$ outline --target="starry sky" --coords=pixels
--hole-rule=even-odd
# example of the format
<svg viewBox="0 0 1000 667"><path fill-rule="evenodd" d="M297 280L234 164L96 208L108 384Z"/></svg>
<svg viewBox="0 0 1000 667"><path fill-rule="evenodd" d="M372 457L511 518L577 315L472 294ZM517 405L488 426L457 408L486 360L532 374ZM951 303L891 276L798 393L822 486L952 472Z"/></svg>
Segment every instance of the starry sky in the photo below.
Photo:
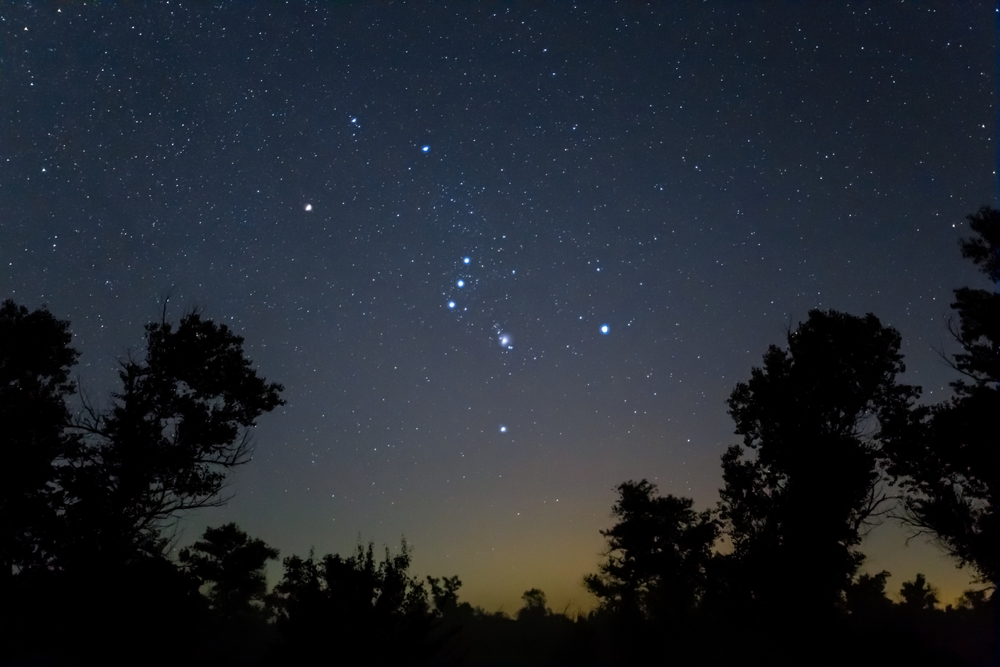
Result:
<svg viewBox="0 0 1000 667"><path fill-rule="evenodd" d="M202 512L182 525L180 542L194 540L204 526L233 521L288 554L348 552L358 540L414 546L414 573L462 577L461 598L489 609L517 610L523 590L541 587L555 610L592 608L581 577L597 568L617 483L643 477L705 509L717 501L721 453L737 440L724 400L763 355L814 308L873 313L902 332L909 382L922 385L928 400L943 398L953 374L937 353L951 349L946 327L952 288L983 283L957 250L967 214L995 201L995 11L992 3L325 3L172 3L9 3L0 10L0 294L72 321L82 386L99 397L115 386L116 358L142 347L142 324L157 318L165 298L174 320L193 306L245 336L247 352L268 379L284 383L287 406L259 420L255 459L234 477L227 508ZM866 537L869 570L892 570L891 591L920 570L952 601L974 576L890 524Z"/></svg>

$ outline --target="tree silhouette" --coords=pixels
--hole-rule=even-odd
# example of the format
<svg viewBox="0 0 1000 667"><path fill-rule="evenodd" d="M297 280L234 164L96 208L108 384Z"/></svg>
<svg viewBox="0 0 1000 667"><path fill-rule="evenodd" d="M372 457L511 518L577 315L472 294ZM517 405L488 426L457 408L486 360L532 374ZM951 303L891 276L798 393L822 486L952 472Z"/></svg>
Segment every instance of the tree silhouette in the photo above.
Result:
<svg viewBox="0 0 1000 667"><path fill-rule="evenodd" d="M439 578L428 576L427 581L430 588L431 596L436 613L441 616L448 617L453 616L459 608L458 591L463 584L457 575L456 576Z"/></svg>
<svg viewBox="0 0 1000 667"><path fill-rule="evenodd" d="M279 662L286 664L313 663L345 642L364 648L354 659L359 664L395 664L416 662L430 654L436 648L430 636L435 624L427 600L426 591L418 579L409 574L410 550L404 540L398 554L392 556L387 549L382 562L376 562L372 543L365 548L359 544L355 555L345 558L333 553L318 560L311 554L307 559L292 555L284 560L285 575L275 588L271 601L284 641Z"/></svg>
<svg viewBox="0 0 1000 667"><path fill-rule="evenodd" d="M203 585L209 585L208 598L213 609L225 616L232 616L252 613L262 608L268 590L264 569L268 560L276 560L279 554L278 550L270 547L260 539L251 538L234 523L229 523L216 528L206 528L201 540L180 552L179 560Z"/></svg>
<svg viewBox="0 0 1000 667"><path fill-rule="evenodd" d="M855 615L873 617L886 614L892 608L892 602L887 595L885 589L890 572L884 570L876 574L862 574L845 588L845 605L848 612Z"/></svg>
<svg viewBox="0 0 1000 667"><path fill-rule="evenodd" d="M608 542L607 560L599 566L599 573L585 576L585 586L601 600L604 610L627 617L663 620L675 619L690 613L704 592L706 570L718 532L718 527L710 512L697 513L692 509L693 501L671 495L657 496L655 485L644 479L638 482L628 481L618 486L619 498L611 510L618 521L612 528L600 531Z"/></svg>
<svg viewBox="0 0 1000 667"><path fill-rule="evenodd" d="M984 589L967 589L959 598L957 607L961 609L976 611L987 609L989 605L988 595L988 590Z"/></svg>
<svg viewBox="0 0 1000 667"><path fill-rule="evenodd" d="M32 313L7 301L0 309L0 427L4 431L5 464L0 470L0 545L4 607L3 632L16 640L0 648L12 656L23 650L78 663L136 661L152 628L166 636L190 636L201 608L196 581L163 556L161 530L182 511L217 504L228 470L250 458L249 430L259 415L281 404L279 386L260 379L242 352L242 338L192 312L175 328L164 321L146 326L146 350L142 359L129 358L119 371L123 386L105 411L84 399L82 415L69 421L64 399L74 388L67 375L78 354L70 348L69 326L43 310ZM182 661L178 652L190 642L176 641L147 663Z"/></svg>
<svg viewBox="0 0 1000 667"><path fill-rule="evenodd" d="M882 443L905 423L918 389L896 383L896 375L904 370L898 333L870 314L864 317L813 310L805 323L789 334L787 351L772 345L765 354L763 368L753 368L749 382L738 384L729 400L729 410L744 446L731 446L723 457L724 486L719 507L733 543L740 581L748 600L779 606L794 604L820 612L832 610L862 560L855 550L861 528L879 510L885 500L880 462Z"/></svg>
<svg viewBox="0 0 1000 667"><path fill-rule="evenodd" d="M58 320L45 309L30 311L7 299L0 307L0 431L3 435L4 463L0 467L0 591L9 586L14 570L44 564L50 555L55 540L54 533L58 520L59 490L53 483L56 476L55 462L64 455L69 442L63 430L69 419L65 401L75 387L67 378L79 354L70 345L69 322Z"/></svg>
<svg viewBox="0 0 1000 667"><path fill-rule="evenodd" d="M71 500L65 514L75 543L70 546L74 558L120 564L143 554L157 554L162 547L161 530L182 512L223 503L220 494L229 470L250 460L251 450L250 430L259 415L281 405L281 385L267 382L252 368L242 349L242 338L194 312L183 317L176 329L165 321L147 325L145 358L125 360L119 373L122 385L109 410L101 411L89 403L76 427L82 436L67 457L70 464L63 467L62 483Z"/></svg>
<svg viewBox="0 0 1000 667"><path fill-rule="evenodd" d="M939 602L936 589L928 584L923 574L918 573L913 582L904 582L899 592L901 599L901 606L911 612L918 611L933 610Z"/></svg>
<svg viewBox="0 0 1000 667"><path fill-rule="evenodd" d="M547 599L545 593L541 590L537 588L532 588L525 592L522 596L525 605L518 611L517 616L518 620L528 620L549 615L550 611L547 607Z"/></svg>
<svg viewBox="0 0 1000 667"><path fill-rule="evenodd" d="M897 441L891 450L892 472L901 477L906 491L906 519L912 524L933 534L944 548L963 565L972 565L981 578L997 589L1000 585L1000 452L997 423L1000 412L1000 292L964 287L956 290L952 308L958 313L959 321L951 330L963 351L953 357L953 366L964 377L952 383L954 398L923 412L925 419ZM972 260L995 285L1000 285L1000 212L986 207L967 217L976 236L961 242L962 256Z"/></svg>

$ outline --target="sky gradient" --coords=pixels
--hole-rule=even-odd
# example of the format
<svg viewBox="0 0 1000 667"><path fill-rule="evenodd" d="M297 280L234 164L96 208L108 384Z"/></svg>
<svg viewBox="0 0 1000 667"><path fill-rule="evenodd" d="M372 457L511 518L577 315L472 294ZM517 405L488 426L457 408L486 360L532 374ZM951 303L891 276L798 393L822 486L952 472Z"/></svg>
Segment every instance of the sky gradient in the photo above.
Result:
<svg viewBox="0 0 1000 667"><path fill-rule="evenodd" d="M157 318L166 297L173 320L192 307L235 328L263 376L284 384L287 406L259 420L255 459L233 478L231 503L182 524L181 543L195 539L203 526L232 520L288 555L350 551L358 538L392 546L407 537L418 575L460 575L464 601L513 612L527 588L541 587L555 610L591 608L581 577L597 568L617 483L643 477L705 509L717 501L721 453L736 440L724 400L767 350L815 308L874 314L901 332L910 383L923 385L928 401L943 399L954 375L936 352L952 350L946 327L952 288L984 282L958 251L967 213L995 203L996 38L993 3L849 4L834 3L504 4L293 3L287 6L172 2L152 4L11 3L0 10L0 295L71 321L82 387L99 397L115 386L116 358L142 347L142 324ZM892 571L891 590L920 570L950 603L972 579L932 547L886 524L866 538L867 569Z"/></svg>

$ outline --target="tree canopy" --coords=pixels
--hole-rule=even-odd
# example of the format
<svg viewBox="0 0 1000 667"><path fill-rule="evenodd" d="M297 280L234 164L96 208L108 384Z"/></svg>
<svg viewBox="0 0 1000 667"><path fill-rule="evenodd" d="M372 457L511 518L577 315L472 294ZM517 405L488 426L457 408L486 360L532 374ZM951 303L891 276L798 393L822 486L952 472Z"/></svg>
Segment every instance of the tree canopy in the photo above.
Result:
<svg viewBox="0 0 1000 667"><path fill-rule="evenodd" d="M70 345L69 323L55 318L44 309L31 312L7 300L0 307L0 422L7 465L0 466L0 567L6 580L17 570L74 569L81 572L98 563L112 569L140 558L161 555L163 529L185 511L219 504L229 470L248 461L252 451L251 429L260 415L284 403L279 396L282 386L262 379L243 352L241 337L195 312L185 315L176 328L164 320L146 326L144 355L123 360L119 374L122 385L105 409L82 398L83 410L71 419L66 402L76 389L68 376L79 354Z"/></svg>
<svg viewBox="0 0 1000 667"><path fill-rule="evenodd" d="M958 323L951 328L960 350L950 361L962 377L951 383L954 393L949 400L923 410L913 429L895 441L891 450L891 471L898 476L907 492L905 502L906 520L911 524L934 535L942 546L963 565L970 564L984 581L1000 587L1000 452L997 423L1000 412L1000 292L1000 211L985 207L967 217L975 237L962 239L960 246L963 257L972 260L994 285L993 290L964 287L957 289L952 307L958 316Z"/></svg>
<svg viewBox="0 0 1000 667"><path fill-rule="evenodd" d="M55 481L57 461L64 456L70 441L64 430L70 419L66 401L75 388L68 375L79 354L70 345L69 323L56 318L45 309L31 311L7 299L0 306L0 431L2 435L4 464L0 466L0 585L13 571L48 559L54 546L60 493Z"/></svg>
<svg viewBox="0 0 1000 667"><path fill-rule="evenodd" d="M611 510L617 521L614 526L600 532L607 540L606 560L599 566L599 573L585 577L586 587L600 599L602 607L612 612L645 619L665 620L676 619L690 612L702 597L706 582L706 571L719 530L711 512L695 512L692 500L671 495L659 496L655 485L644 479L638 482L630 481L618 485L619 498Z"/></svg>
<svg viewBox="0 0 1000 667"><path fill-rule="evenodd" d="M744 444L731 446L724 456L720 507L742 572L740 579L750 599L781 604L784 598L810 599L815 607L832 609L862 559L855 550L863 524L877 514L886 498L882 486L885 477L880 466L883 442L904 421L919 390L896 382L896 375L904 371L899 334L870 314L863 318L839 312L813 310L806 321L788 335L787 350L771 345L760 368L752 368L750 381L738 384L729 399L729 410ZM810 595L801 595L804 582L809 581Z"/></svg>
<svg viewBox="0 0 1000 667"><path fill-rule="evenodd" d="M216 528L207 527L201 539L179 553L179 560L198 580L201 584L209 587L208 598L213 608L227 616L251 613L262 608L266 600L267 584L264 570L268 560L277 560L279 552L259 539L251 538L234 523L228 523Z"/></svg>
<svg viewBox="0 0 1000 667"><path fill-rule="evenodd" d="M82 436L67 457L69 462L61 481L71 500L65 511L72 538L84 540L93 548L85 550L100 559L119 562L139 553L157 553L161 529L182 512L222 503L221 493L229 470L248 461L253 450L250 430L258 416L282 404L279 384L269 383L257 374L242 349L243 338L194 312L183 317L176 329L165 321L147 325L145 357L127 359L119 372L122 388L113 395L110 408L102 411L89 404L75 426Z"/></svg>
<svg viewBox="0 0 1000 667"><path fill-rule="evenodd" d="M915 612L933 610L939 602L936 589L928 583L924 574L918 573L913 581L908 581L903 583L900 590L901 606L908 611Z"/></svg>
<svg viewBox="0 0 1000 667"><path fill-rule="evenodd" d="M355 553L345 558L337 554L329 554L319 559L310 554L308 558L292 556L284 560L285 576L275 587L271 603L286 643L285 652L296 660L306 661L310 658L322 655L340 642L350 642L365 649L355 660L361 664L394 664L426 655L432 649L427 642L432 621L425 588L419 579L409 574L411 555L405 540L395 556L387 549L381 562L375 559L373 543L366 547L359 544Z"/></svg>

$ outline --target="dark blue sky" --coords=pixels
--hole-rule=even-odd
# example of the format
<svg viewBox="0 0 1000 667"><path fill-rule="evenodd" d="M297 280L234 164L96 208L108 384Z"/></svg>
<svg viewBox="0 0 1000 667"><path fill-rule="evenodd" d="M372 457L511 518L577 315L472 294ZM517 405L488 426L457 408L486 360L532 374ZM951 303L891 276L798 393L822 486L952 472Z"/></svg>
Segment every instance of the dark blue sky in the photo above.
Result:
<svg viewBox="0 0 1000 667"><path fill-rule="evenodd" d="M512 612L525 588L542 587L555 608L591 606L580 579L596 567L618 482L645 477L705 508L716 501L722 451L735 440L724 400L766 350L815 307L874 314L902 332L910 380L936 401L954 376L934 350L950 349L946 323L952 288L981 281L957 252L966 214L995 201L995 38L993 4L689 3L472 4L308 3L173 3L143 4L7 4L0 18L0 296L71 319L84 387L99 396L114 386L115 357L141 346L142 324L156 318L167 294L173 317L194 306L238 329L262 374L285 385L288 406L260 420L256 459L235 477L230 507L197 516L181 536L191 540L203 526L233 519L286 554L350 550L358 536L391 545L403 534L415 547L415 571L463 578L463 599ZM885 525L864 544L872 569L893 571L893 588L920 570L950 598L972 578L926 546Z"/></svg>

